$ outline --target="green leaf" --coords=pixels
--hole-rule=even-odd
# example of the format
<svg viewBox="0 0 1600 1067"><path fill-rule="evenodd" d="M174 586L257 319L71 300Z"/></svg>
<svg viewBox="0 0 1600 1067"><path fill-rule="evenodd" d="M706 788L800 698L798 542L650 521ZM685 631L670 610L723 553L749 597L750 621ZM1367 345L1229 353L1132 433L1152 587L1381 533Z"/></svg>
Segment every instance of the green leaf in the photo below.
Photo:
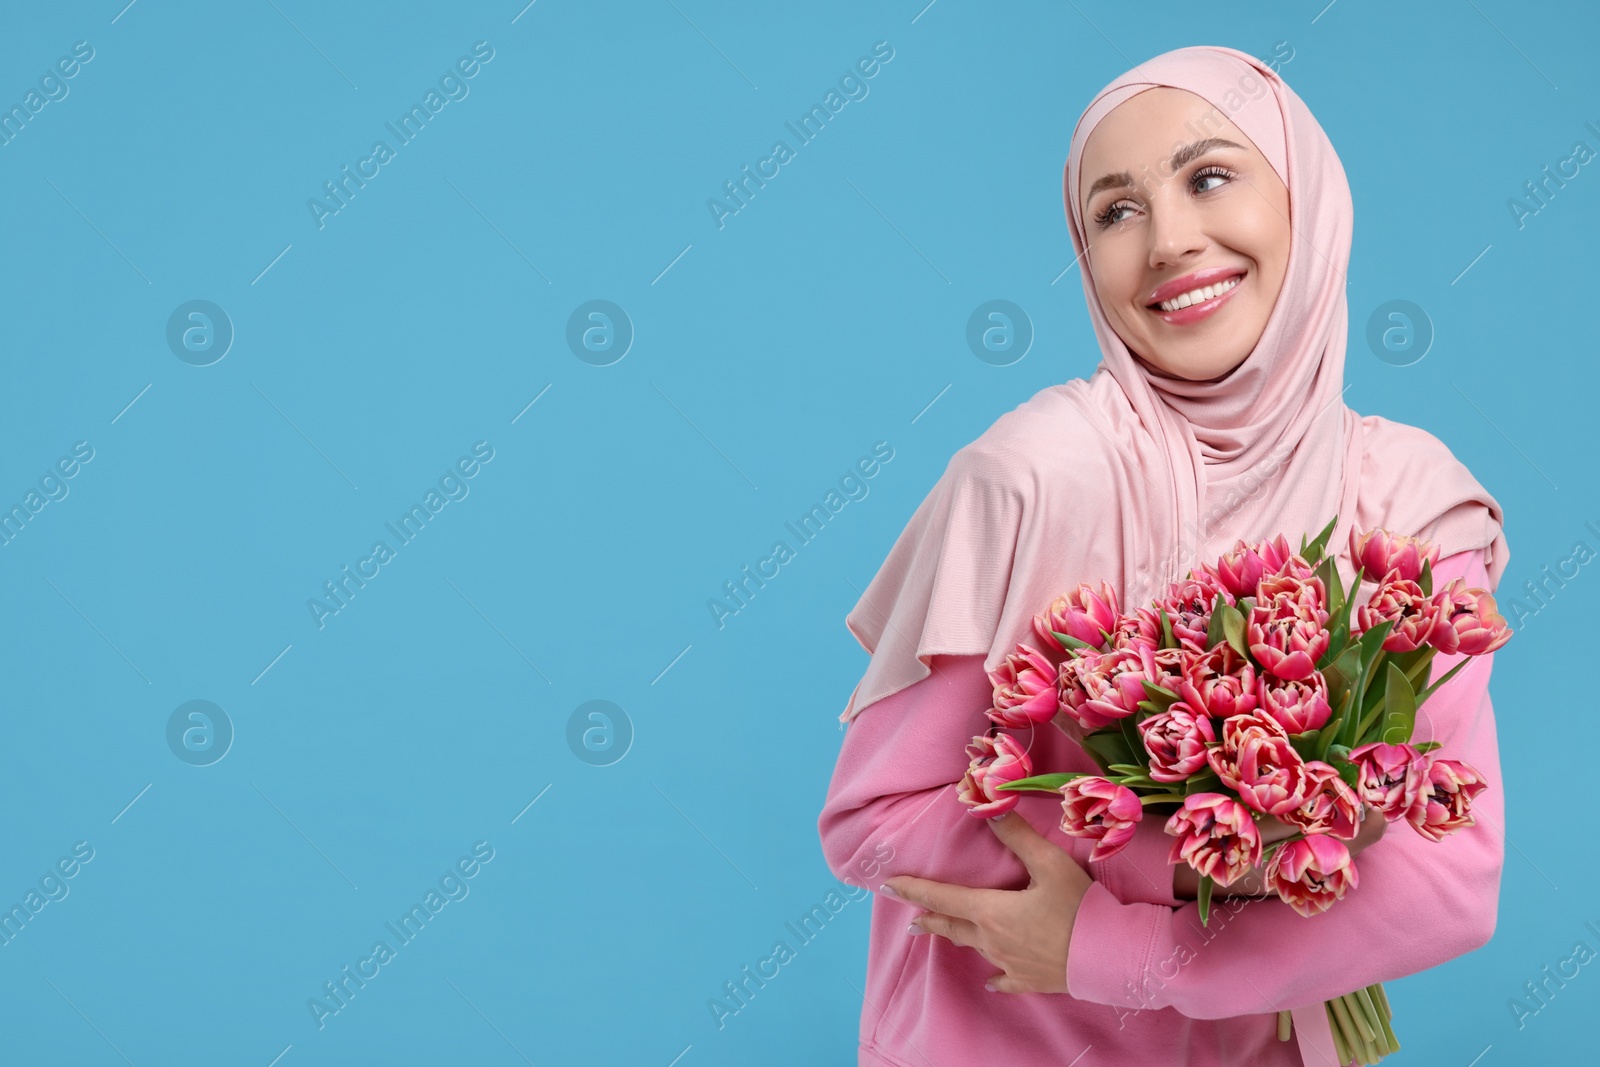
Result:
<svg viewBox="0 0 1600 1067"><path fill-rule="evenodd" d="M1387 666L1384 701L1385 707L1380 736L1383 741L1390 744L1408 743L1415 725L1416 697L1404 673L1391 661Z"/></svg>
<svg viewBox="0 0 1600 1067"><path fill-rule="evenodd" d="M1138 764L1113 763L1115 764L1109 764L1107 769L1119 775L1138 775L1143 776L1147 774L1148 770L1148 766Z"/></svg>
<svg viewBox="0 0 1600 1067"><path fill-rule="evenodd" d="M1134 752L1129 749L1121 732L1117 730L1097 730L1085 736L1083 746L1096 759L1100 766L1108 768L1111 763L1130 764L1134 762Z"/></svg>
<svg viewBox="0 0 1600 1067"><path fill-rule="evenodd" d="M1326 557L1317 565L1315 573L1323 582L1328 595L1328 607L1330 620L1338 620L1343 617L1344 594L1342 580L1337 567L1335 557Z"/></svg>
<svg viewBox="0 0 1600 1067"><path fill-rule="evenodd" d="M1206 640L1206 647L1208 651L1226 638L1224 626L1225 614L1220 610L1224 605L1218 603L1212 612L1209 622Z"/></svg>
<svg viewBox="0 0 1600 1067"><path fill-rule="evenodd" d="M1118 724L1129 748L1132 760L1121 761L1128 764L1134 760L1148 760L1148 754L1131 716L1118 720Z"/></svg>
<svg viewBox="0 0 1600 1067"><path fill-rule="evenodd" d="M1432 586L1432 582L1431 559L1425 558L1419 578L1418 583L1422 590L1425 596L1431 596L1433 591Z"/></svg>
<svg viewBox="0 0 1600 1067"><path fill-rule="evenodd" d="M1332 697L1336 697L1352 686L1359 672L1360 646L1356 644L1348 644L1340 651L1324 666L1319 667L1332 692L1330 702L1335 702ZM1330 653L1334 653L1335 645L1330 641Z"/></svg>
<svg viewBox="0 0 1600 1067"><path fill-rule="evenodd" d="M1441 747L1442 743L1437 741L1418 742L1413 747L1419 752L1427 752L1435 749Z"/></svg>
<svg viewBox="0 0 1600 1067"><path fill-rule="evenodd" d="M1436 681L1431 684L1418 695L1417 701L1419 705L1427 699L1443 685L1456 675L1461 669L1473 661L1473 657L1464 657Z"/></svg>
<svg viewBox="0 0 1600 1067"><path fill-rule="evenodd" d="M1146 681L1141 680L1145 692L1149 699L1138 703L1139 707L1148 709L1154 713L1163 713L1170 709L1171 705L1178 701L1179 695L1173 691Z"/></svg>
<svg viewBox="0 0 1600 1067"><path fill-rule="evenodd" d="M1207 875L1200 875L1198 882L1198 891L1197 896L1199 913L1203 926L1207 925L1213 886L1213 879Z"/></svg>
<svg viewBox="0 0 1600 1067"><path fill-rule="evenodd" d="M1095 647L1086 642L1063 633L1055 631L1050 631L1053 635L1066 649L1075 650Z"/></svg>
<svg viewBox="0 0 1600 1067"><path fill-rule="evenodd" d="M1359 566L1353 578L1352 584L1346 595L1342 622L1344 632L1348 633L1351 620L1354 614L1354 607L1358 597L1358 593L1363 581L1363 576Z"/></svg>
<svg viewBox="0 0 1600 1067"><path fill-rule="evenodd" d="M1053 792L1059 790L1060 786L1078 777L1097 776L1087 772L1072 772L1037 775L1002 784L996 787L999 790Z"/></svg>
<svg viewBox="0 0 1600 1067"><path fill-rule="evenodd" d="M1362 635L1359 642L1361 658L1364 664L1370 665L1377 652L1393 627L1393 620L1383 620Z"/></svg>
<svg viewBox="0 0 1600 1067"><path fill-rule="evenodd" d="M1354 763L1346 762L1337 766L1338 774L1345 783L1355 789L1359 789L1360 766Z"/></svg>
<svg viewBox="0 0 1600 1067"><path fill-rule="evenodd" d="M1190 777L1184 785L1184 791L1186 795L1215 791L1220 787L1221 783L1219 776L1212 771L1207 770Z"/></svg>
<svg viewBox="0 0 1600 1067"><path fill-rule="evenodd" d="M1320 750L1321 738L1319 729L1289 735L1292 746L1302 759L1309 760L1319 758L1317 754Z"/></svg>
<svg viewBox="0 0 1600 1067"><path fill-rule="evenodd" d="M1248 658L1248 649L1245 642L1246 630L1245 616L1236 608L1230 605L1219 605L1218 610L1224 612L1224 631L1229 644L1243 657Z"/></svg>
<svg viewBox="0 0 1600 1067"><path fill-rule="evenodd" d="M1345 717L1349 712L1353 690L1346 688L1338 701L1333 714L1321 729L1320 750L1316 758L1326 760L1328 751L1336 738L1340 735Z"/></svg>
<svg viewBox="0 0 1600 1067"><path fill-rule="evenodd" d="M1163 635L1163 648L1177 647L1178 643L1173 633L1170 621L1164 609L1163 608L1158 609Z"/></svg>
<svg viewBox="0 0 1600 1067"><path fill-rule="evenodd" d="M1348 622L1343 611L1330 615L1331 624L1327 628L1329 635L1329 645L1315 665L1318 670L1326 670L1344 651L1349 641Z"/></svg>
<svg viewBox="0 0 1600 1067"><path fill-rule="evenodd" d="M1322 530L1312 542L1305 546L1301 554L1309 562L1315 564L1321 560L1327 542L1337 524L1338 518L1337 513Z"/></svg>

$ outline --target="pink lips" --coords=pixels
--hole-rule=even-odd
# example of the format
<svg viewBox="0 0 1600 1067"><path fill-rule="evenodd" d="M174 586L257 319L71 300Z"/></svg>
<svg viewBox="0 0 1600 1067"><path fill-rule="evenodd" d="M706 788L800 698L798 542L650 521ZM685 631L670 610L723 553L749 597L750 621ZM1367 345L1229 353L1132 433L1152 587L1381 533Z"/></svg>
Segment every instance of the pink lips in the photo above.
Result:
<svg viewBox="0 0 1600 1067"><path fill-rule="evenodd" d="M1242 288L1248 273L1235 268L1210 268L1175 280L1157 288L1147 303L1155 304L1193 290L1218 283L1231 278L1240 278L1239 283L1228 290L1208 300L1173 311L1164 311L1157 307L1148 308L1155 316L1172 325L1187 325L1202 321L1216 312L1232 296Z"/></svg>

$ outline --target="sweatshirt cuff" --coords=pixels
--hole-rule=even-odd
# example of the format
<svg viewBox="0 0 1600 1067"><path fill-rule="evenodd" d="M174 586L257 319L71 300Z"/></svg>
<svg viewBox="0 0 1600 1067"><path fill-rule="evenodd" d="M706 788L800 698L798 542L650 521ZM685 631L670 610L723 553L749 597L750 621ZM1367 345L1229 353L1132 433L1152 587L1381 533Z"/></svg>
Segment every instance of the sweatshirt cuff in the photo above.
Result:
<svg viewBox="0 0 1600 1067"><path fill-rule="evenodd" d="M1147 814L1136 827L1135 833L1124 848L1106 860L1088 862L1090 877L1104 884L1119 902L1143 902L1175 907L1186 903L1174 894L1174 867L1169 862L1175 839L1164 831L1165 817L1155 817Z"/></svg>
<svg viewBox="0 0 1600 1067"><path fill-rule="evenodd" d="M1158 995L1160 984L1146 980L1163 939L1171 940L1172 909L1159 905L1139 902L1123 904L1100 882L1091 882L1078 908L1071 934L1067 972L1068 994L1076 999L1137 1010L1166 1006Z"/></svg>

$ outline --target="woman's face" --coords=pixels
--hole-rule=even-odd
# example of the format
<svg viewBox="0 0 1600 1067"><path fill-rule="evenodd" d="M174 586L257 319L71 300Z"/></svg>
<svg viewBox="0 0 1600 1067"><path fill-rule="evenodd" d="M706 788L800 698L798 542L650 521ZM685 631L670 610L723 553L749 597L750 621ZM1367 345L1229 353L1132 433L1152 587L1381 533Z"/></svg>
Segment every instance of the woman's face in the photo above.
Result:
<svg viewBox="0 0 1600 1067"><path fill-rule="evenodd" d="M1284 280L1291 242L1288 191L1259 149L1211 103L1185 90L1158 86L1129 98L1100 120L1085 145L1078 194L1088 242L1087 263L1103 308L1113 329L1136 356L1165 375L1199 381L1223 377L1248 357L1263 332Z"/></svg>

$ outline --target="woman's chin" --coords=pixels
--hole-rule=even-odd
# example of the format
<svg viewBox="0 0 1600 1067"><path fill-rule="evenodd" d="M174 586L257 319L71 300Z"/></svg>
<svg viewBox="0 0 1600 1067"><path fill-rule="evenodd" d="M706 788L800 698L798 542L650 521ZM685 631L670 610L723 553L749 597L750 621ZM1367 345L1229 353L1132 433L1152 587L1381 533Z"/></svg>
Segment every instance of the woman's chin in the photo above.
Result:
<svg viewBox="0 0 1600 1067"><path fill-rule="evenodd" d="M1188 359L1175 355L1161 356L1156 359L1150 359L1130 349L1135 358L1154 376L1169 379L1202 382L1219 380L1231 374L1249 355L1220 362L1213 358Z"/></svg>

